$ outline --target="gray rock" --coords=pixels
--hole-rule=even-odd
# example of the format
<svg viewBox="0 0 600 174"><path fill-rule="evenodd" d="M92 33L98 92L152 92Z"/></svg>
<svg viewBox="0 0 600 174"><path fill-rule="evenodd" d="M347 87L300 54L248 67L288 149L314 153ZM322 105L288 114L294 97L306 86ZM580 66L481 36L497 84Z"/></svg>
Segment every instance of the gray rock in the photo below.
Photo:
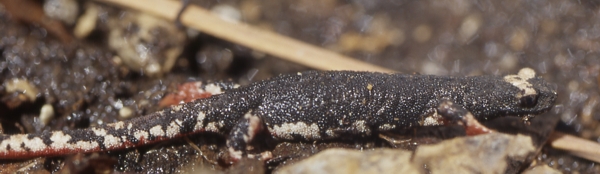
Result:
<svg viewBox="0 0 600 174"><path fill-rule="evenodd" d="M563 173L559 171L553 168L552 168L545 164L542 164L528 169L523 172L523 174L560 174Z"/></svg>
<svg viewBox="0 0 600 174"><path fill-rule="evenodd" d="M513 164L523 164L528 156L534 153L535 149L533 145L530 137L521 135L511 135L496 133L491 133L484 135L451 139L438 144L419 146L412 156L413 152L399 149L378 149L370 151L362 151L342 149L332 149L326 150L295 164L284 167L274 172L279 173L378 173L506 173L510 167L520 167Z"/></svg>

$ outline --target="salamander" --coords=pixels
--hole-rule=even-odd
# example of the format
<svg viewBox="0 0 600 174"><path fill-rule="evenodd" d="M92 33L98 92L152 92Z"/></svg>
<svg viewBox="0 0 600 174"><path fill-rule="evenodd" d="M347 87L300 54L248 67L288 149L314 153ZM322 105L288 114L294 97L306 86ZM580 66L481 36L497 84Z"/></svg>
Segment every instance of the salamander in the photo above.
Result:
<svg viewBox="0 0 600 174"><path fill-rule="evenodd" d="M531 117L550 110L557 96L556 86L536 76L532 69L524 68L514 75L501 76L447 76L392 74L371 72L339 71L311 71L279 76L242 87L221 85L206 85L205 90L215 94L210 97L176 105L148 115L131 119L84 129L54 131L26 134L0 135L0 159L30 158L40 156L56 156L77 153L84 153L124 149L204 132L216 133L226 137L226 144L231 158L236 160L254 155L246 153L248 145L258 133L265 132L274 139L282 141L290 140L309 141L333 139L342 137L367 136L380 132L409 129L421 126L442 125L449 120L466 124L467 116L483 121L503 116Z"/></svg>

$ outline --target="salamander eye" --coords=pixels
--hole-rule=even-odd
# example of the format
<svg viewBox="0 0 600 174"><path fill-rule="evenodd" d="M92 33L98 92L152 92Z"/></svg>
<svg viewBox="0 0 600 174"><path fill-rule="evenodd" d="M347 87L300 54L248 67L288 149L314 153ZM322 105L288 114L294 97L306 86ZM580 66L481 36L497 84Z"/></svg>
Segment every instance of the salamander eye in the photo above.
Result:
<svg viewBox="0 0 600 174"><path fill-rule="evenodd" d="M526 96L522 96L520 99L520 103L521 107L530 108L534 107L537 103L537 96L539 95L528 95Z"/></svg>

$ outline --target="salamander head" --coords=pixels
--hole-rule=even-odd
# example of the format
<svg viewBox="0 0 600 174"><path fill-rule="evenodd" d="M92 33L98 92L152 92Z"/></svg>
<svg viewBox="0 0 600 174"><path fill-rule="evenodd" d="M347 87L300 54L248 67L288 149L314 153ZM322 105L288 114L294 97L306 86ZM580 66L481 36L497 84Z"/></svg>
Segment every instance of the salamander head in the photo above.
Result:
<svg viewBox="0 0 600 174"><path fill-rule="evenodd" d="M552 108L557 97L556 85L546 82L540 77L535 77L535 71L530 68L522 68L517 75L510 75L504 76L503 80L514 86L518 90L514 90L511 95L513 95L514 101L510 102L512 103L513 114L521 116L526 115L536 114L540 114L549 110Z"/></svg>
<svg viewBox="0 0 600 174"><path fill-rule="evenodd" d="M472 103L466 103L466 107L479 119L488 119L501 116L528 116L528 117L546 112L552 108L557 97L556 86L545 81L540 77L536 77L534 71L528 67L520 70L518 74L514 75L507 75L501 78L495 78L483 77L472 81L471 91L466 94L467 101L477 101Z"/></svg>

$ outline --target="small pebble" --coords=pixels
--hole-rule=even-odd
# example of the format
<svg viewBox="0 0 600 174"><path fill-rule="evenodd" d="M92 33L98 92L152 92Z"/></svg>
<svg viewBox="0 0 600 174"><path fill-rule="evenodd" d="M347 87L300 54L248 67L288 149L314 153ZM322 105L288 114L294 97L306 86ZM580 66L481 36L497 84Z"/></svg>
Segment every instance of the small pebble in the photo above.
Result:
<svg viewBox="0 0 600 174"><path fill-rule="evenodd" d="M138 72L144 75L152 77L159 77L170 70L176 62L177 58L183 50L185 43L185 33L177 28L170 22L164 19L141 13L123 13L119 20L113 20L109 21L110 32L108 38L109 47L116 52L121 61L115 61L115 63L120 62L132 71Z"/></svg>
<svg viewBox="0 0 600 174"><path fill-rule="evenodd" d="M129 107L124 107L120 109L119 112L119 116L121 119L125 119L130 118L133 114L132 108L131 110Z"/></svg>
<svg viewBox="0 0 600 174"><path fill-rule="evenodd" d="M4 82L5 89L7 93L20 92L25 95L27 99L29 102L33 102L37 98L38 92L37 88L31 84L28 80L24 79L13 78L15 79L11 79Z"/></svg>
<svg viewBox="0 0 600 174"><path fill-rule="evenodd" d="M54 119L54 110L52 105L50 104L46 104L41 107L39 118L42 124L42 125L46 125L50 122L53 117Z"/></svg>

